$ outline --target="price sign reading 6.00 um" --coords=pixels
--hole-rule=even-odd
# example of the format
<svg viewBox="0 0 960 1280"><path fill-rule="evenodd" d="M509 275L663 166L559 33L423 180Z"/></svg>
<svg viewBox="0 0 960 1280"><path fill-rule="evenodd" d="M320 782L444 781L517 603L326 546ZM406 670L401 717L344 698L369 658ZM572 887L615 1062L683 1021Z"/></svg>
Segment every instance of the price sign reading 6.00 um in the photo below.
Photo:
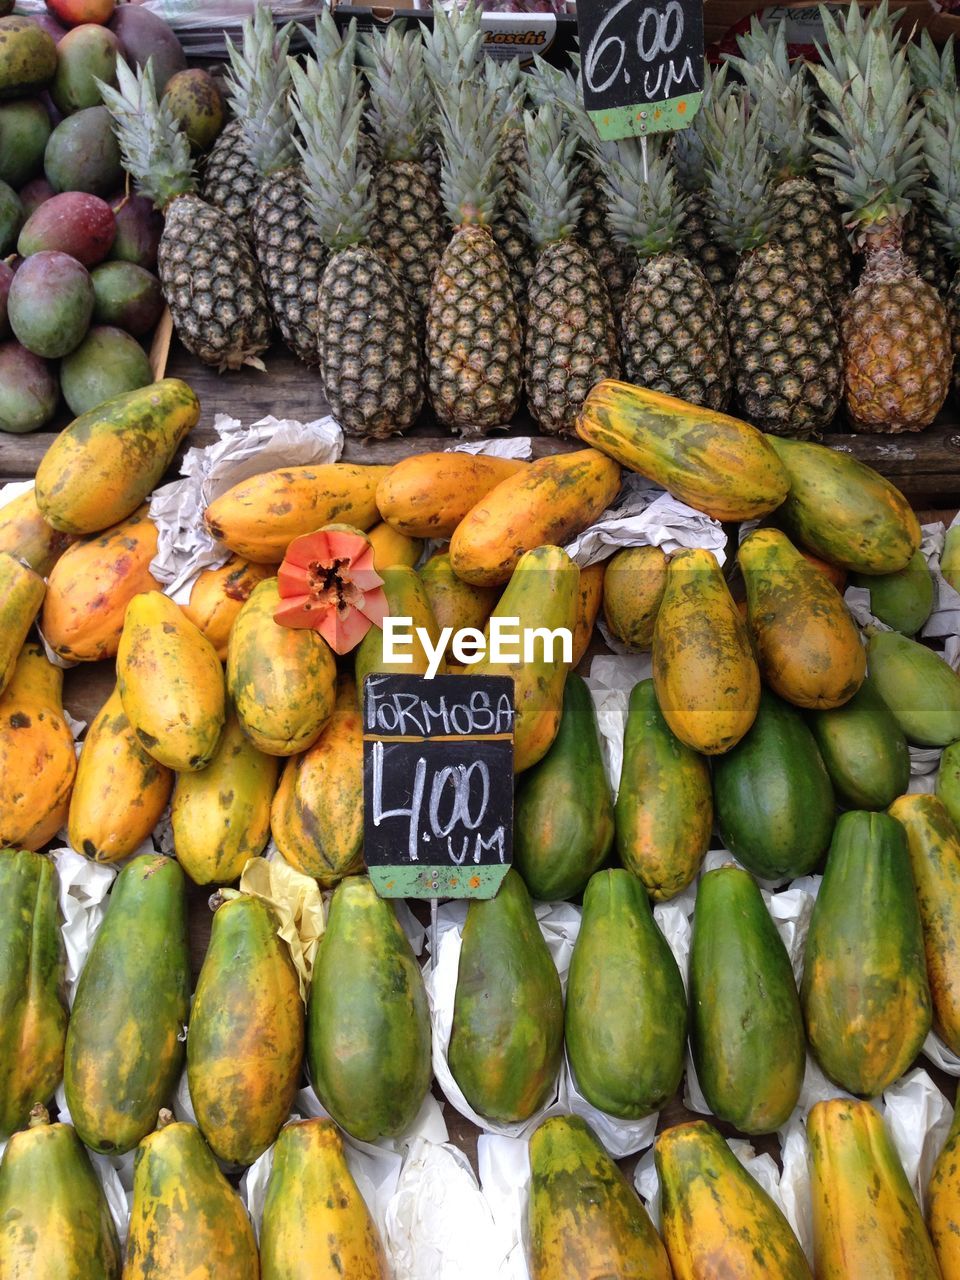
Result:
<svg viewBox="0 0 960 1280"><path fill-rule="evenodd" d="M582 59L581 63L584 103L602 139L614 139L684 128L689 124L700 105L704 74L704 34L702 0L667 0L659 3L637 0L578 0L577 13Z"/></svg>

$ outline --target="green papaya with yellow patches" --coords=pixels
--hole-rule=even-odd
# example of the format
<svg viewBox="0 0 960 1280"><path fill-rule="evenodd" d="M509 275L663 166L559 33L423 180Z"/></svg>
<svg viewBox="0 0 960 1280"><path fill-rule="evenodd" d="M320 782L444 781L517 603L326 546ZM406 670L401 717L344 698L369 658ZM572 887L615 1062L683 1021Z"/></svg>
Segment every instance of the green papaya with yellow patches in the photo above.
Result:
<svg viewBox="0 0 960 1280"><path fill-rule="evenodd" d="M851 584L869 591L871 614L894 630L909 637L916 635L927 621L935 605L935 582L923 552L917 549L906 567L896 572L882 575L852 574Z"/></svg>

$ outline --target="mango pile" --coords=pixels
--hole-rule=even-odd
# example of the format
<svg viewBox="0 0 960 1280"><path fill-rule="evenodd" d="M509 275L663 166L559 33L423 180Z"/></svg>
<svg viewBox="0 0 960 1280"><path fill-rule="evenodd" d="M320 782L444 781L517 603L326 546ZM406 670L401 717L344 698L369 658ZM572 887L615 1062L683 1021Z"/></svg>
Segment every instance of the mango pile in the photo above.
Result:
<svg viewBox="0 0 960 1280"><path fill-rule="evenodd" d="M484 629L495 616L573 633L572 661L442 662L444 672L511 675L515 689L515 861L496 897L467 907L445 1063L471 1109L491 1125L529 1125L526 1255L533 1280L615 1275L707 1280L727 1275L960 1277L960 1181L956 1122L919 1207L882 1118L870 1104L910 1068L931 1030L960 1054L960 676L917 636L935 602L916 517L901 494L868 466L816 444L767 437L743 422L622 383L598 383L577 425L584 447L529 462L462 453L416 454L391 467L333 463L257 473L216 498L201 515L226 562L201 572L181 605L151 575L158 540L147 502L201 413L188 385L169 379L122 394L79 416L52 444L29 491L0 509L0 1106L0 1276L213 1278L388 1277L386 1247L345 1161L344 1141L378 1142L408 1133L434 1083L435 1038L424 975L393 907L364 876L360 691L369 672L425 673L428 655L391 669L371 601L382 590L387 614L411 616L435 644L443 627ZM688 1049L712 1117L746 1136L777 1133L796 1112L809 1054L838 1092L807 1114L815 1257L809 1261L785 1217L707 1120L664 1128L656 1139L660 1230L590 1126L577 1116L547 1115L565 1061L582 1097L615 1122L658 1114L681 1085ZM582 572L564 548L614 503L626 471L636 472L724 524L751 521L729 575L706 550L630 547ZM329 893L326 923L306 995L271 905L232 886L272 839L283 860ZM77 853L121 868L69 1003L52 848L64 830ZM602 613L611 632L653 665L630 692L618 785L611 787L593 699L577 672ZM76 751L62 702L62 676L39 640L65 660L115 663L116 684ZM798 979L761 889L821 874ZM126 1259L88 1151L113 1157L136 1151ZM580 927L564 984L537 920L538 902L580 902ZM684 974L653 913L696 884L689 968ZM194 985L186 931L189 881L214 892L212 934ZM273 1160L258 1237L232 1182L268 1150ZM848 581L866 585L879 627L862 636L841 594ZM943 750L933 790L911 789L910 747ZM288 1122L305 1071L330 1119ZM357 540L371 551L378 585L336 557ZM197 1123L174 1121L168 1108L184 1071ZM140 851L168 814L175 857ZM320 605L337 613L336 644L310 618ZM70 1122L51 1122L51 1098L62 1084ZM958 583L956 539L948 539L941 570ZM731 859L704 872L716 835Z"/></svg>

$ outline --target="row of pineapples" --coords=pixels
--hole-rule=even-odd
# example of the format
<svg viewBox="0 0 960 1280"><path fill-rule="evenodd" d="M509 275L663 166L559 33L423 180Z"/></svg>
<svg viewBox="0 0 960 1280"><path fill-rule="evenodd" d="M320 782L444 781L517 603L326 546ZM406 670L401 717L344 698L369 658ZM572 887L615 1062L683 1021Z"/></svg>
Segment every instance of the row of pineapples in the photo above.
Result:
<svg viewBox="0 0 960 1280"><path fill-rule="evenodd" d="M904 46L884 3L863 16L855 3L838 23L826 12L822 66L790 65L783 28L752 27L732 65L712 77L694 126L672 137L601 143L583 110L576 77L540 62L530 75L482 55L478 8L435 10L435 28L358 38L353 25L341 37L328 11L309 34L312 52L300 62L288 56L292 27L276 32L269 10L260 6L245 27L242 48L230 47L230 95L235 118L206 162L200 199L187 148L155 93L151 73L121 73L119 88L105 93L130 172L167 215L159 267L178 332L199 358L226 368L259 360L275 323L294 353L320 369L332 410L349 433L378 437L409 428L427 397L439 421L466 435L509 423L525 390L531 413L546 431L569 433L589 386L613 375L719 410L730 406L766 430L800 436L828 426L843 399L852 425L866 430L917 430L929 424L946 398L955 351L960 365L960 274L950 283L948 263L960 261L960 108L952 44L939 57L930 40ZM865 261L852 294L852 242Z"/></svg>

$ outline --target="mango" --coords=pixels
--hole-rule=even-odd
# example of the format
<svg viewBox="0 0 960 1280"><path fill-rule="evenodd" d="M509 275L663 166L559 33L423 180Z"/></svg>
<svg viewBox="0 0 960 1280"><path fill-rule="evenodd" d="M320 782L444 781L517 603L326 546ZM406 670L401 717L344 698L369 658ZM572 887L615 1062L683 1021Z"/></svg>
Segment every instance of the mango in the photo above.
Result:
<svg viewBox="0 0 960 1280"><path fill-rule="evenodd" d="M57 46L57 67L50 89L51 98L59 110L65 115L100 104L102 100L97 80L113 86L116 80L116 64L119 53L119 43L115 35L103 26L92 23L84 23L67 32Z"/></svg>
<svg viewBox="0 0 960 1280"><path fill-rule="evenodd" d="M0 261L0 340L10 336L10 330L8 316L8 294L14 275L13 267L7 261Z"/></svg>
<svg viewBox="0 0 960 1280"><path fill-rule="evenodd" d="M118 38L126 61L132 66L143 67L148 59L152 59L157 92L162 92L173 75L186 68L186 56L172 28L159 16L143 7L121 4L109 20L109 28Z"/></svg>
<svg viewBox="0 0 960 1280"><path fill-rule="evenodd" d="M102 196L108 195L123 184L123 171L119 146L112 130L112 118L106 107L99 105L80 110L62 120L51 133L44 152L44 174L56 191L83 191Z"/></svg>
<svg viewBox="0 0 960 1280"><path fill-rule="evenodd" d="M42 603L46 588L42 578L7 552L0 552L0 695L11 680L21 650Z"/></svg>
<svg viewBox="0 0 960 1280"><path fill-rule="evenodd" d="M0 99L21 98L47 85L55 74L57 63L57 50L53 39L37 24L27 17L10 16L0 18Z"/></svg>
<svg viewBox="0 0 960 1280"><path fill-rule="evenodd" d="M0 179L0 254L9 254L14 247L25 217L22 203L16 192L7 184Z"/></svg>
<svg viewBox="0 0 960 1280"><path fill-rule="evenodd" d="M114 210L117 229L111 255L113 260L130 262L152 272L156 269L158 245L163 228L163 217L148 197L137 194L126 194L121 192L109 201Z"/></svg>
<svg viewBox="0 0 960 1280"><path fill-rule="evenodd" d="M94 297L92 282L86 268L74 258L57 251L45 251L34 254L23 262L15 274L8 296L8 317L14 336L33 354L46 358L58 358L67 354L78 346L88 330L93 311Z"/></svg>
<svg viewBox="0 0 960 1280"><path fill-rule="evenodd" d="M114 12L116 0L48 0L46 8L66 27L71 28L81 24L102 24L108 22Z"/></svg>
<svg viewBox="0 0 960 1280"><path fill-rule="evenodd" d="M40 176L26 183L19 191L19 197L23 206L25 217L29 217L37 208L57 194L44 177Z"/></svg>
<svg viewBox="0 0 960 1280"><path fill-rule="evenodd" d="M53 127L48 111L40 99L24 97L10 102L0 101L0 178L17 190L41 173L45 148Z"/></svg>
<svg viewBox="0 0 960 1280"><path fill-rule="evenodd" d="M83 192L64 192L50 196L29 217L20 232L17 248L19 254L24 257L43 251L57 251L68 255L89 268L107 257L115 238L116 224L113 212L109 205L99 197Z"/></svg>
<svg viewBox="0 0 960 1280"><path fill-rule="evenodd" d="M114 325L137 337L141 337L153 329L158 321L165 305L159 281L151 272L131 262L112 261L98 264L91 272L95 298L93 318L95 324Z"/></svg>
<svg viewBox="0 0 960 1280"><path fill-rule="evenodd" d="M185 134L195 154L208 150L222 130L225 122L225 110L223 98L212 76L200 67L176 72L169 80L163 93L163 98L180 130Z"/></svg>
<svg viewBox="0 0 960 1280"><path fill-rule="evenodd" d="M61 389L72 414L79 416L116 397L153 383L153 372L146 354L136 339L118 328L107 326L93 326L77 348L64 358L60 373Z"/></svg>
<svg viewBox="0 0 960 1280"><path fill-rule="evenodd" d="M17 434L38 430L49 422L54 415L59 401L59 388L56 377L47 361L29 351L20 342L0 342L0 431Z"/></svg>

